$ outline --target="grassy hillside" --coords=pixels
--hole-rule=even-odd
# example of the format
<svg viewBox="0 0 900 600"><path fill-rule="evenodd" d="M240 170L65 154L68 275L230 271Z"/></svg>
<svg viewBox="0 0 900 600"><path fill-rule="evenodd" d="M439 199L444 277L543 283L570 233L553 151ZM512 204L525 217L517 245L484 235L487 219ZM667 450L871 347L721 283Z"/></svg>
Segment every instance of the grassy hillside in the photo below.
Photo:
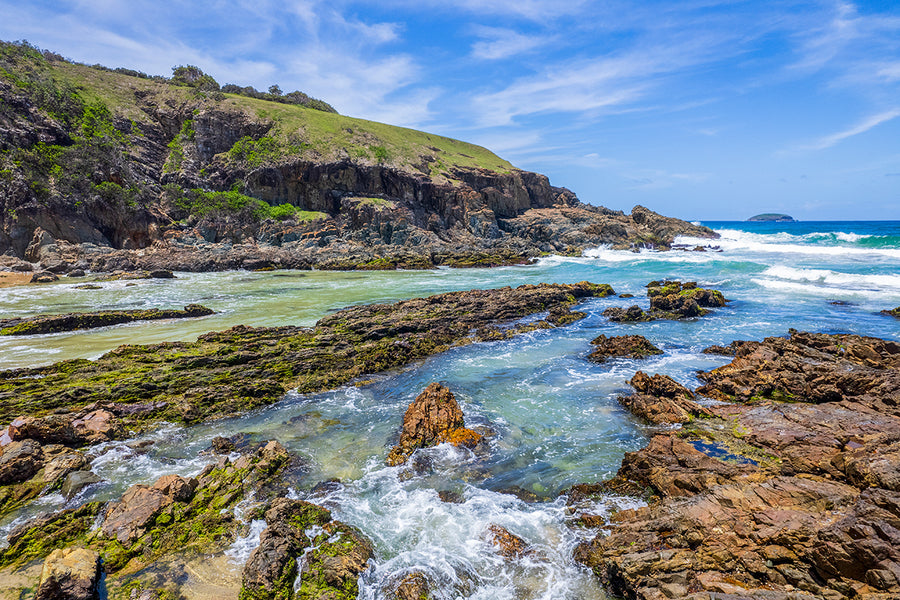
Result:
<svg viewBox="0 0 900 600"><path fill-rule="evenodd" d="M229 111L241 111L249 117L274 124L267 137L271 138L265 160L299 157L319 161L330 161L348 158L363 163L384 163L404 170L427 174L440 182L453 179L452 170L458 167L470 168L474 167L507 173L513 166L485 148L443 136L293 105L230 94L198 92L194 89L61 61L50 61L47 66L53 79L73 87L87 104L101 102L115 115L137 122L146 122L150 117L139 107L135 92L152 93L155 103L175 108L195 105ZM236 148L232 156L241 156L241 148Z"/></svg>

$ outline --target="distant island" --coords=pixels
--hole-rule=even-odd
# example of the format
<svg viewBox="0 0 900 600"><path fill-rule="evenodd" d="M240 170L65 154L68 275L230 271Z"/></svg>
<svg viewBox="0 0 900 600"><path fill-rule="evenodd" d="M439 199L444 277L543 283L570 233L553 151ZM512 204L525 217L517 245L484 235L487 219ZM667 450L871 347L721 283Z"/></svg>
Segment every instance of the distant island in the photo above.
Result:
<svg viewBox="0 0 900 600"><path fill-rule="evenodd" d="M786 214L770 213L763 213L765 214L760 214L747 219L748 222L795 222L796 220L792 217Z"/></svg>

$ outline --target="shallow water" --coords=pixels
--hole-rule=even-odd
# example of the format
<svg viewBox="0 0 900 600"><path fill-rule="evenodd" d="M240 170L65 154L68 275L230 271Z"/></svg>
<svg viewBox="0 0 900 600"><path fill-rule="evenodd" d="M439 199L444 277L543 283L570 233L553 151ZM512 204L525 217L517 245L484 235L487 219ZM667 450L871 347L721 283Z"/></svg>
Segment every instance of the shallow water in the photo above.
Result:
<svg viewBox="0 0 900 600"><path fill-rule="evenodd" d="M580 258L545 258L534 265L486 269L359 273L303 272L178 274L178 279L102 283L99 290L76 290L79 279L39 286L0 289L0 315L11 316L118 308L169 307L201 302L218 313L201 319L127 324L94 331L0 339L0 368L31 366L77 357L93 358L121 344L194 339L199 334L236 325L310 325L329 312L351 304L392 301L446 291L545 282L603 281L636 298L589 299L580 307L589 317L565 328L532 332L510 340L462 346L397 372L377 375L367 384L309 396L290 394L278 404L241 417L189 428L167 426L146 435L147 447L115 442L92 449L92 469L105 480L67 504L117 497L128 485L151 482L164 473L196 474L211 458L199 454L214 436L248 432L256 439L276 439L308 460L308 470L294 482L295 495L328 505L338 518L358 527L376 543L375 567L364 577L361 598L378 598L383 585L416 568L430 574L445 598L603 598L594 577L573 563L570 552L585 533L566 524L575 516L559 501L529 504L501 491L516 487L548 499L574 483L603 480L616 472L624 453L644 445L648 431L621 408L616 399L636 370L667 374L690 387L698 386L695 371L712 369L728 360L700 353L707 345L786 334L789 328L830 332L845 331L900 340L900 321L878 311L900 305L900 223L824 224L728 224L712 224L724 235L722 240L681 240L687 246L716 246L705 252L636 253L597 249ZM461 403L468 426L484 425L495 431L484 454L442 447L421 453L416 474L383 465L407 406L431 380L447 384ZM608 306L648 305L644 287L648 281L666 278L690 280L722 290L730 305L696 321L613 324L599 314ZM665 352L643 361L615 360L599 366L584 360L598 334L643 334ZM535 553L523 561L505 561L492 551L484 533L490 524L502 525L531 544ZM254 546L262 523L256 522L219 562L237 582L241 565ZM34 513L62 507L65 499L53 494L0 523L0 534ZM611 497L589 510L601 514L636 501ZM336 478L342 483L326 495L309 497L315 483ZM463 494L464 504L446 504L437 498L442 489ZM193 594L202 598L211 584L198 574Z"/></svg>

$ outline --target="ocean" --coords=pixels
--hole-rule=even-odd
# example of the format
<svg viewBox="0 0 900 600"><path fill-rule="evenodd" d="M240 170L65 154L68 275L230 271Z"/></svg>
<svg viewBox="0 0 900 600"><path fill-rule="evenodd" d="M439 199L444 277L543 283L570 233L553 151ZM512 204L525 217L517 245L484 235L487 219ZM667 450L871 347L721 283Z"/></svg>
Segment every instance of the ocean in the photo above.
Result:
<svg viewBox="0 0 900 600"><path fill-rule="evenodd" d="M358 527L376 543L376 565L364 577L361 598L377 598L386 581L416 568L441 583L437 598L595 599L605 597L594 576L574 563L571 550L591 533L571 524L580 515L555 496L575 483L600 481L615 474L624 453L644 446L651 431L619 406L617 396L629 393L628 381L637 370L667 374L690 388L699 385L695 372L728 363L725 357L701 354L708 345L787 334L790 328L822 332L847 332L900 340L900 320L879 312L900 306L900 221L778 223L702 222L721 234L721 240L678 239L679 250L665 252L588 249L582 257L545 257L532 265L482 269L381 272L270 272L178 273L177 279L103 282L98 290L77 288L85 281L64 279L57 284L0 289L0 315L13 316L118 308L171 307L200 302L218 314L188 321L134 323L87 332L0 339L0 369L33 366L71 358L93 358L121 344L195 339L196 335L237 325L311 325L330 312L351 304L392 301L447 291L531 283L588 281L611 284L617 293L634 294L634 298L589 299L580 307L589 317L567 327L528 333L510 340L469 344L398 371L380 374L367 384L309 396L289 393L280 403L241 417L188 428L169 424L142 437L156 442L141 452L120 441L92 449L92 470L107 481L68 502L54 493L0 522L0 535L36 513L118 496L129 484L150 483L164 473L197 474L211 458L198 455L214 436L246 432L258 439L276 439L308 460L309 472L295 482L293 495L328 506L339 519ZM383 464L407 406L431 380L445 383L460 401L468 426L484 425L495 431L486 457L444 446L426 451L421 472L410 478ZM648 305L645 284L659 279L678 279L721 290L730 303L699 320L611 323L600 314L609 306ZM226 552L197 565L181 592L198 599L234 595L242 564L258 541L263 522L248 521L247 533ZM598 365L586 360L592 338L602 335L642 334L665 352L642 361L621 359ZM494 523L525 539L536 551L523 562L508 562L492 551L484 532ZM641 503L634 498L609 496L582 510L601 515ZM456 491L467 500L459 505L441 502L437 491ZM315 483L334 478L342 483L326 492L312 493ZM509 490L546 501L526 503Z"/></svg>

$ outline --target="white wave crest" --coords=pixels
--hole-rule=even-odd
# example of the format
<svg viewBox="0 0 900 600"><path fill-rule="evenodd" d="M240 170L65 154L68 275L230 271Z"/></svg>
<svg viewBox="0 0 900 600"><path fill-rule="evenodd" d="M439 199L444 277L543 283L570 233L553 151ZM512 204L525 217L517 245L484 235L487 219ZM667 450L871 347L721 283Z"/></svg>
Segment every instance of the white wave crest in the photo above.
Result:
<svg viewBox="0 0 900 600"><path fill-rule="evenodd" d="M761 275L771 279L792 282L814 283L833 288L845 289L849 291L900 291L900 275L894 274L867 274L847 273L825 269L809 269L781 266L774 266L765 270Z"/></svg>
<svg viewBox="0 0 900 600"><path fill-rule="evenodd" d="M828 233L815 232L802 235L795 235L783 232L768 234L763 234L731 229L717 230L721 237L715 240L685 236L676 237L675 243L687 246L698 245L717 246L727 254L754 253L857 258L865 256L886 257L900 259L900 248L871 248L848 246L847 242L854 242L870 236L846 232Z"/></svg>

